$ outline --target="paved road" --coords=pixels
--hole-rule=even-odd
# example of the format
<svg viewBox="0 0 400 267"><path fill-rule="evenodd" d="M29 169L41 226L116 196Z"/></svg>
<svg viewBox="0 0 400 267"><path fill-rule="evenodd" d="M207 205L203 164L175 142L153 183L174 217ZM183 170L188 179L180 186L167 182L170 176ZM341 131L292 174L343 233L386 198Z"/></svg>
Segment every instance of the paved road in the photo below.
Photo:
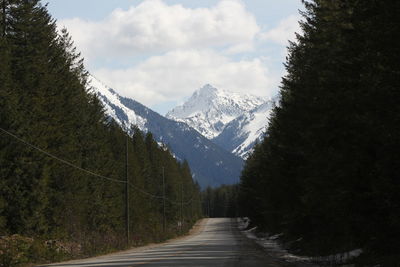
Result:
<svg viewBox="0 0 400 267"><path fill-rule="evenodd" d="M206 220L201 230L187 238L179 239L159 245L136 249L99 257L76 261L67 262L49 265L55 267L72 267L83 266L87 267L98 266L128 267L132 266L172 266L176 267L183 266L243 266L247 267L258 266L270 266L272 267L293 266L270 258L262 251L250 240L243 236L237 229L236 220L225 218L214 218Z"/></svg>

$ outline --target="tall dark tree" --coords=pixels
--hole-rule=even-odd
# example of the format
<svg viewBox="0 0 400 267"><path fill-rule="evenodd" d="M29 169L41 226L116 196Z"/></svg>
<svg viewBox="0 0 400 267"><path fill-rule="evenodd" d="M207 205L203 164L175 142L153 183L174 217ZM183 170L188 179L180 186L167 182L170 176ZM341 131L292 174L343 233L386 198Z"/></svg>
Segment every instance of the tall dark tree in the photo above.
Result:
<svg viewBox="0 0 400 267"><path fill-rule="evenodd" d="M398 174L399 158L395 150L399 147L398 109L400 76L398 60L400 25L397 13L400 7L397 1L317 0L304 2L306 9L301 25L303 33L297 36L297 41L290 44L286 66L288 74L282 80L280 103L274 112L265 140L257 148L246 164L241 181L242 211L271 232L283 233L288 240L302 239L294 244L301 248L304 254L325 255L363 248L366 261L392 265L399 246L399 199L396 193L399 188Z"/></svg>
<svg viewBox="0 0 400 267"><path fill-rule="evenodd" d="M129 135L107 117L97 96L91 93L82 59L74 46L71 38L65 29L57 32L55 22L48 13L46 7L37 0L0 0L0 136L0 236L17 234L38 239L42 247L48 239L69 243L81 249L81 256L113 250L126 247L125 225L126 211L125 207L126 169L128 173L129 207L131 237L130 244L161 240L179 233L176 227L182 213L186 216L185 231L201 216L200 212L188 214L189 206L185 205L182 212L178 200L183 190L199 196L199 187L194 183L188 166L177 161L167 149L156 143L150 133L146 135L135 128ZM35 252L36 247L30 247L22 258L34 260L54 260L49 256L56 250L46 251L47 247ZM16 257L20 257L22 246L3 251L3 244L0 249L0 264L10 265L11 251L19 251ZM163 199L162 172L164 166L167 208L167 229L163 230ZM192 204L199 210L200 204L198 196ZM126 167L126 154L129 158ZM37 255L41 250L43 255Z"/></svg>

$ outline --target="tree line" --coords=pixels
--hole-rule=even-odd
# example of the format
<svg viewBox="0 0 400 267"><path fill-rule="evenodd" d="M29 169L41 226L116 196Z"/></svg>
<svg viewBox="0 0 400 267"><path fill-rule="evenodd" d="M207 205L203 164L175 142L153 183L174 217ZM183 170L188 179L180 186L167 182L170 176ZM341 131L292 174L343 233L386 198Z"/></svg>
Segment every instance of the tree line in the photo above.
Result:
<svg viewBox="0 0 400 267"><path fill-rule="evenodd" d="M239 202L242 214L250 217L251 221L271 233L283 233L283 240L291 250L304 255L330 255L361 248L364 252L356 261L361 266L397 266L400 258L400 171L400 86L400 2L389 0L315 0L303 2L305 6L301 23L302 32L288 48L289 54L285 65L287 73L282 80L280 91L280 101L273 114L264 140L258 145L246 163L241 177Z"/></svg>
<svg viewBox="0 0 400 267"><path fill-rule="evenodd" d="M145 134L133 127L129 136L113 121L107 117L98 98L87 90L87 72L67 30L57 31L55 21L39 0L2 0L0 10L0 203L0 236L20 235L41 240L57 240L75 243L79 248L80 254L87 255L126 246L126 216L130 217L130 244L161 240L187 230L201 215L200 190L198 184L193 181L190 169L186 162L178 162L166 147L156 143L150 133ZM129 185L129 210L126 214L126 181ZM6 252L2 251L3 260Z"/></svg>
<svg viewBox="0 0 400 267"><path fill-rule="evenodd" d="M202 200L202 213L206 216L211 218L222 217L228 217L233 218L239 216L239 211L238 209L239 205L238 200L239 190L239 186L236 184L232 185L222 185L216 188L208 187L201 192Z"/></svg>

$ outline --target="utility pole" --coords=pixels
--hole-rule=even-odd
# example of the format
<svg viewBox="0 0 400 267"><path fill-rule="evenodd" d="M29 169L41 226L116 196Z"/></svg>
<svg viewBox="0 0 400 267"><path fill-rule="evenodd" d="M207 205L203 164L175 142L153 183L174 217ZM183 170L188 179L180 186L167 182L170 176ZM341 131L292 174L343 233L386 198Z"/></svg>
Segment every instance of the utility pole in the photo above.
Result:
<svg viewBox="0 0 400 267"><path fill-rule="evenodd" d="M130 239L130 234L129 227L130 223L129 212L129 189L128 170L128 136L126 136L126 176L126 198L126 233L127 243L129 247Z"/></svg>
<svg viewBox="0 0 400 267"><path fill-rule="evenodd" d="M189 212L190 212L189 219L192 220L193 218L193 202L190 203Z"/></svg>
<svg viewBox="0 0 400 267"><path fill-rule="evenodd" d="M208 213L207 211L208 214L209 219L210 217L210 201L208 198Z"/></svg>
<svg viewBox="0 0 400 267"><path fill-rule="evenodd" d="M182 235L183 219L183 183L181 183L181 208L180 215L181 219L180 220L180 232Z"/></svg>
<svg viewBox="0 0 400 267"><path fill-rule="evenodd" d="M165 199L165 180L164 171L164 167L163 165L162 170L163 187L163 230L165 233L166 229L166 216Z"/></svg>

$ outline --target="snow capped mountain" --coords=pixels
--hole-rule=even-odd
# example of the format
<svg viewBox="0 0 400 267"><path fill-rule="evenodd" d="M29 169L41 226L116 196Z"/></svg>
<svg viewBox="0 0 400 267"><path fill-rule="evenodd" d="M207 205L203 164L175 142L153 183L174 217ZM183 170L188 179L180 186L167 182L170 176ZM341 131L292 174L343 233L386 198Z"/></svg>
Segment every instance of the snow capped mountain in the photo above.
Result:
<svg viewBox="0 0 400 267"><path fill-rule="evenodd" d="M93 76L90 76L88 80L90 88L96 94L103 104L106 110L106 114L116 121L123 129L128 130L132 124L137 126L141 130L144 132L148 131L146 124L147 120L144 118L138 115L132 110L125 106L121 101L121 97L112 89L103 83Z"/></svg>
<svg viewBox="0 0 400 267"><path fill-rule="evenodd" d="M269 120L270 115L275 104L275 101L271 100L264 103L252 110L241 115L227 124L223 131L215 138L212 141L229 151L245 159L247 158L256 142L261 141L264 136Z"/></svg>
<svg viewBox="0 0 400 267"><path fill-rule="evenodd" d="M208 186L218 186L224 184L238 183L240 174L243 164L243 160L210 141L185 123L171 120L164 117L134 100L120 96L112 89L108 87L92 76L89 79L89 90L96 94L105 107L106 114L128 131L132 124L137 126L144 132L151 132L156 141L168 145L175 157L179 160L187 160L195 178L203 189Z"/></svg>
<svg viewBox="0 0 400 267"><path fill-rule="evenodd" d="M183 105L179 106L168 112L166 116L171 119L178 121L185 122L203 135L215 143L236 155L246 159L255 143L263 138L270 114L274 104L274 100L269 100L259 97L246 94L241 94L220 90L210 85L205 85L194 93Z"/></svg>
<svg viewBox="0 0 400 267"><path fill-rule="evenodd" d="M166 117L178 121L184 122L199 132L208 139L214 138L220 134L228 123L239 116L251 110L264 103L266 100L262 98L246 94L242 94L224 91L207 84L193 93L193 94L183 105L176 107L167 113Z"/></svg>

